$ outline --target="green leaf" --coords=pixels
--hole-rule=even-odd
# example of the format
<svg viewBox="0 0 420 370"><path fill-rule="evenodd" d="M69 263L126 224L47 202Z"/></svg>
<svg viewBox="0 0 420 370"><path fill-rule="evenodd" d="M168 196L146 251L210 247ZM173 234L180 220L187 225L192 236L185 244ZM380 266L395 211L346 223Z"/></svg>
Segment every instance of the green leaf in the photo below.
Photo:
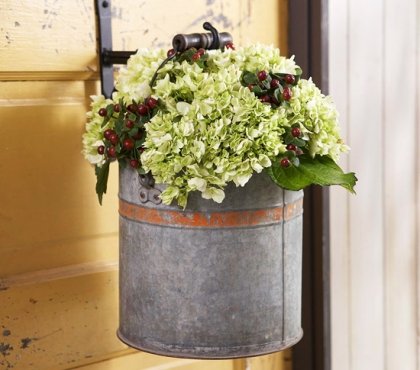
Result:
<svg viewBox="0 0 420 370"><path fill-rule="evenodd" d="M274 96L279 103L281 100L282 95L283 91L283 87L280 85L276 90L275 88L274 95Z"/></svg>
<svg viewBox="0 0 420 370"><path fill-rule="evenodd" d="M124 118L123 116L119 116L115 123L115 130L118 135L121 136L122 132L124 128Z"/></svg>
<svg viewBox="0 0 420 370"><path fill-rule="evenodd" d="M300 161L298 157L295 156L291 158L291 161L294 166L298 167L300 165Z"/></svg>
<svg viewBox="0 0 420 370"><path fill-rule="evenodd" d="M145 142L145 138L141 138L143 139L137 140L135 142L135 148L140 148L143 144Z"/></svg>
<svg viewBox="0 0 420 370"><path fill-rule="evenodd" d="M314 159L306 155L299 156L300 163L298 167L292 166L285 168L281 167L278 161L274 162L272 167L266 170L276 184L286 189L293 190L300 190L312 184L324 186L335 185L340 185L352 193L355 193L354 189L357 179L354 173L344 173L340 167L328 156L316 156Z"/></svg>
<svg viewBox="0 0 420 370"><path fill-rule="evenodd" d="M96 191L100 205L102 205L102 202L103 194L105 194L107 190L107 185L109 173L109 168L110 162L107 161L102 167L95 166L95 173L97 178L96 187Z"/></svg>
<svg viewBox="0 0 420 370"><path fill-rule="evenodd" d="M260 96L263 92L263 90L259 87L261 86L256 85L254 86L253 87L252 91L255 95Z"/></svg>
<svg viewBox="0 0 420 370"><path fill-rule="evenodd" d="M136 135L139 129L138 127L134 127L128 131L128 135L131 136L132 136Z"/></svg>
<svg viewBox="0 0 420 370"><path fill-rule="evenodd" d="M258 84L259 82L258 78L255 74L248 71L244 71L242 75L242 80L246 86L250 84Z"/></svg>
<svg viewBox="0 0 420 370"><path fill-rule="evenodd" d="M106 108L107 114L107 116L112 116L114 112L113 104L109 104L109 106L108 104Z"/></svg>
<svg viewBox="0 0 420 370"><path fill-rule="evenodd" d="M150 118L149 119L149 115L144 115L146 116L140 116L139 122L142 126L143 125L148 122L149 122Z"/></svg>
<svg viewBox="0 0 420 370"><path fill-rule="evenodd" d="M298 167L292 166L285 168L281 167L278 163L276 163L266 170L274 182L279 186L286 189L295 191L300 190L310 185L311 183L310 179L309 179L300 172Z"/></svg>
<svg viewBox="0 0 420 370"><path fill-rule="evenodd" d="M283 79L286 74L282 73L271 73L271 76L277 79L281 82L283 82Z"/></svg>
<svg viewBox="0 0 420 370"><path fill-rule="evenodd" d="M203 61L200 57L200 59L196 61L196 64L202 69L206 68L205 67L205 61Z"/></svg>
<svg viewBox="0 0 420 370"><path fill-rule="evenodd" d="M288 157L289 158L296 157L296 152L291 150L287 150L284 154L284 156Z"/></svg>
<svg viewBox="0 0 420 370"><path fill-rule="evenodd" d="M264 88L268 90L272 89L271 88L271 83L272 79L270 75L267 75L267 78L261 82Z"/></svg>
<svg viewBox="0 0 420 370"><path fill-rule="evenodd" d="M328 182L321 185L338 185L342 186L355 195L354 187L358 180L354 172L344 173L340 167L328 156L317 156L319 161L323 165L324 170L316 176L318 181L324 181ZM308 165L307 172L311 171L316 173L316 169L309 166ZM324 180L322 176L324 172Z"/></svg>
<svg viewBox="0 0 420 370"><path fill-rule="evenodd" d="M273 92L272 97L272 99L278 104L282 103L281 102L280 96L281 94L279 93L279 89L277 89Z"/></svg>
<svg viewBox="0 0 420 370"><path fill-rule="evenodd" d="M295 138L289 131L285 136L284 140L286 144L291 144Z"/></svg>
<svg viewBox="0 0 420 370"><path fill-rule="evenodd" d="M106 116L106 118L105 116L101 125L102 128L106 126L106 125L109 121L110 117L108 116Z"/></svg>
<svg viewBox="0 0 420 370"><path fill-rule="evenodd" d="M102 123L101 127L103 127L108 123L112 116L114 111L113 108L113 104L109 104L106 108L107 114L104 118L103 122Z"/></svg>
<svg viewBox="0 0 420 370"><path fill-rule="evenodd" d="M293 137L293 138L290 142L290 143L295 145L299 147L302 147L306 145L306 141L302 140L303 139Z"/></svg>

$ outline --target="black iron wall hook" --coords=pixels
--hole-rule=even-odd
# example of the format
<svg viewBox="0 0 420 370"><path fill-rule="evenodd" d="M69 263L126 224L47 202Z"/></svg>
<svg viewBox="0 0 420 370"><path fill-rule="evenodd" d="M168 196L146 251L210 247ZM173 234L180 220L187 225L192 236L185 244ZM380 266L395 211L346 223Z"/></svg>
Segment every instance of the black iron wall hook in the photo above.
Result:
<svg viewBox="0 0 420 370"><path fill-rule="evenodd" d="M215 49L224 48L228 43L232 43L233 39L231 34L226 32L219 33L208 21L203 24L203 28L210 31L212 33L203 33L183 34L179 34L174 37L172 43L174 50L181 52L193 47L199 49L199 48L208 49Z"/></svg>
<svg viewBox="0 0 420 370"><path fill-rule="evenodd" d="M203 25L203 27L205 30L209 30L211 32L213 39L213 41L209 48L210 49L218 49L220 45L220 40L219 33L216 28L212 26L209 22L205 22Z"/></svg>
<svg viewBox="0 0 420 370"><path fill-rule="evenodd" d="M106 98L110 98L114 89L113 64L126 64L130 56L136 53L136 51L112 51L112 36L111 13L111 2L106 0L96 0L95 5L98 21L99 43L99 55L101 82L101 87L102 93Z"/></svg>
<svg viewBox="0 0 420 370"><path fill-rule="evenodd" d="M130 56L136 53L136 51L112 51L112 44L111 6L111 0L95 0L95 7L98 20L99 44L101 87L101 92L106 98L110 98L114 90L114 73L113 64L126 64ZM193 47L197 48L212 49L224 48L227 43L232 43L232 36L226 32L219 33L209 22L205 22L202 27L212 33L177 34L173 39L172 43L176 52L181 52ZM173 57L168 57L167 61Z"/></svg>

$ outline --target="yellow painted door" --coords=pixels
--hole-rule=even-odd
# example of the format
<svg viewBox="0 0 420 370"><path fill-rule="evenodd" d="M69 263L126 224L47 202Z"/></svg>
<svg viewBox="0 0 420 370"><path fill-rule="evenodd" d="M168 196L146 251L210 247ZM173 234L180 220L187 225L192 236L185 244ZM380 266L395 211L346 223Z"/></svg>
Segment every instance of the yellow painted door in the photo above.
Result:
<svg viewBox="0 0 420 370"><path fill-rule="evenodd" d="M117 339L115 333L118 323L118 228L116 167L112 172L107 196L102 207L98 205L94 189L95 180L92 169L81 156L81 137L89 104L89 96L99 92L94 0L0 0L0 213L0 370L59 370L63 369L110 370L177 369L286 370L290 368L290 352L245 360L207 361L166 358L138 352L128 348ZM160 0L134 1L113 0L112 4L114 49L132 50L142 47L168 47L173 33L199 31L204 20L212 21L220 30L227 30L233 33L236 45L256 41L281 45L286 55L286 0L222 0L172 1Z"/></svg>

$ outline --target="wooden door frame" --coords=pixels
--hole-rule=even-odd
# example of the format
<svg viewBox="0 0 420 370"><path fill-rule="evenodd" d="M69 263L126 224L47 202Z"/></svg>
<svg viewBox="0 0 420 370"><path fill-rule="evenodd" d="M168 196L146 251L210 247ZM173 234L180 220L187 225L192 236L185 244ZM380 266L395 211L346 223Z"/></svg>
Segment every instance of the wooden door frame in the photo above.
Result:
<svg viewBox="0 0 420 370"><path fill-rule="evenodd" d="M302 323L304 334L303 340L293 348L293 370L331 370L330 290L330 246L329 223L329 189L313 186L305 190L304 209L303 266L303 280ZM328 0L289 0L289 8L288 47L290 55L295 55L295 60L303 69L305 78L311 76L316 84L320 87L324 94L328 93Z"/></svg>

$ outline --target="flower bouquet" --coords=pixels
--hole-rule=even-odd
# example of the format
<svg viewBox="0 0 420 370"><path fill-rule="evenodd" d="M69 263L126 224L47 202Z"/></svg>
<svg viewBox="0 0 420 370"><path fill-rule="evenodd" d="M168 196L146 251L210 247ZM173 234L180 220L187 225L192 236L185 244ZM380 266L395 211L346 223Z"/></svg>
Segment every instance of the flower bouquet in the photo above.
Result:
<svg viewBox="0 0 420 370"><path fill-rule="evenodd" d="M341 152L348 150L339 133L336 110L330 98L323 95L311 80L301 79L302 72L292 58L282 57L276 48L259 44L236 49L229 41L219 50L189 48L183 51L142 49L129 59L127 68L120 71L112 99L94 96L83 140L85 158L96 167L96 190L100 203L106 190L110 163L118 161L120 168L120 325L117 336L130 346L157 354L196 358L232 358L269 353L290 347L303 337L300 322L301 294L302 193L297 191L311 184L340 185L352 192L356 181L354 173L345 174L336 163Z"/></svg>
<svg viewBox="0 0 420 370"><path fill-rule="evenodd" d="M126 69L120 71L112 99L106 99L102 96L94 96L83 140L83 155L94 166L97 178L96 190L100 204L106 191L110 163L117 161L121 167L129 166L140 174L152 174L156 182L167 185L160 196L163 203L168 205L175 201L182 208L186 207L190 192L199 191L202 197L220 203L225 197L224 189L231 181L237 186L244 186L255 173L266 171L278 186L291 190L300 190L311 184L326 185L340 185L352 192L357 180L354 173L344 173L337 164L340 153L349 150L340 136L336 109L330 97L323 95L311 79L301 79L302 72L293 59L281 56L277 48L258 44L235 49L229 42L223 50L208 50L191 48L183 52L141 49L129 59Z"/></svg>

